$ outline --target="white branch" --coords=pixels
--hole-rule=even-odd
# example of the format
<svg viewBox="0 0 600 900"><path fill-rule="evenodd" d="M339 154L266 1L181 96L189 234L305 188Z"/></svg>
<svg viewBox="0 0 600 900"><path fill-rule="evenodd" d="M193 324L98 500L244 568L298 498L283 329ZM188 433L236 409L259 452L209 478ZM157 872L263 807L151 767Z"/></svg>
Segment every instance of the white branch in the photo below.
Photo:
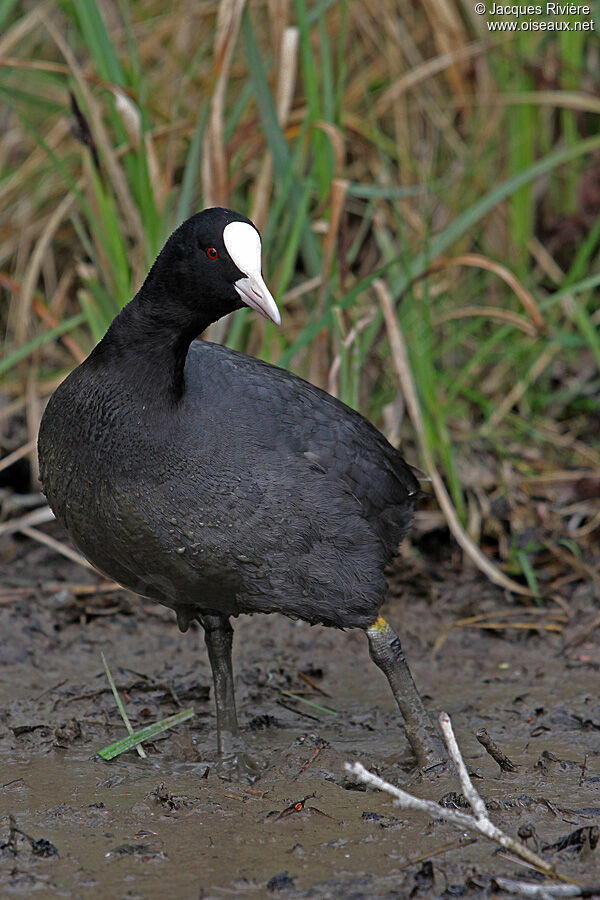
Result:
<svg viewBox="0 0 600 900"><path fill-rule="evenodd" d="M497 877L494 880L500 889L508 893L512 893L524 898L535 898L535 900L555 900L555 898L568 898L585 896L581 886L574 884L544 885L512 880L507 878Z"/></svg>
<svg viewBox="0 0 600 900"><path fill-rule="evenodd" d="M436 802L416 797L389 783L370 772L360 763L346 763L344 767L362 782L386 792L394 798L397 805L404 809L414 809L428 813L436 818L441 818L461 828L465 828L478 832L516 855L550 877L556 877L555 868L521 842L507 835L493 824L489 818L484 802L474 787L469 776L461 753L455 738L449 716L443 711L439 717L439 723L449 754L456 766L463 792L473 810L473 815L442 807Z"/></svg>
<svg viewBox="0 0 600 900"><path fill-rule="evenodd" d="M453 731L449 715L445 712L441 712L438 721L450 756L456 767L457 772L464 795L473 810L476 820L481 823L489 820L484 802L474 787L469 775Z"/></svg>

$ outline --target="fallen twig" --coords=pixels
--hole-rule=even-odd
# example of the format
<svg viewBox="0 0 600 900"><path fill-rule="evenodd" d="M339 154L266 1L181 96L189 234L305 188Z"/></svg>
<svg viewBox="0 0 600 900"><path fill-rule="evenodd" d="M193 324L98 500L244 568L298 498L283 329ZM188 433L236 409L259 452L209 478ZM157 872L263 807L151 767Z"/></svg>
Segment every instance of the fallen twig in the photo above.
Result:
<svg viewBox="0 0 600 900"><path fill-rule="evenodd" d="M439 847L416 856L409 858L397 866L399 870L413 866L431 859L452 850L462 849L473 844L477 843L478 838L474 837L461 836L456 840L451 841L444 844Z"/></svg>
<svg viewBox="0 0 600 900"><path fill-rule="evenodd" d="M503 772L513 772L517 770L515 765L498 746L488 733L484 727L476 732L476 737L479 743L483 746L486 751L497 763Z"/></svg>
<svg viewBox="0 0 600 900"><path fill-rule="evenodd" d="M359 763L345 763L345 769L357 777L359 781L373 786L388 793L395 798L396 804L404 809L413 809L429 813L436 818L441 818L461 828L465 828L478 832L530 864L539 871L553 878L558 878L555 867L527 847L520 841L506 834L493 824L489 818L484 802L474 787L472 783L452 729L450 718L447 713L441 712L438 720L449 754L456 767L462 790L473 811L473 815L442 807L436 802L416 797L376 776Z"/></svg>
<svg viewBox="0 0 600 900"><path fill-rule="evenodd" d="M306 683L316 691L329 698L332 696L321 687L312 679L306 674L302 672L299 672L299 677Z"/></svg>

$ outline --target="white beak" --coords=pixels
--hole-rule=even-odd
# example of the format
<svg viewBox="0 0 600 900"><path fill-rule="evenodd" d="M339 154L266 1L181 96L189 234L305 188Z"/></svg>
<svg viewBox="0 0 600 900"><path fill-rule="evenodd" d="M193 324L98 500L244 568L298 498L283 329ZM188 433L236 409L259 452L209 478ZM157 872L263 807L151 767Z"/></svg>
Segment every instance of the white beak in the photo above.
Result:
<svg viewBox="0 0 600 900"><path fill-rule="evenodd" d="M234 283L234 287L242 299L246 304L260 313L272 322L279 326L281 323L281 318L279 310L274 299L268 289L263 279L261 274L253 275L240 279Z"/></svg>
<svg viewBox="0 0 600 900"><path fill-rule="evenodd" d="M267 287L262 276L261 267L261 241L257 230L250 224L238 221L230 222L224 229L223 234L224 243L230 257L239 270L244 273L243 277L234 282L234 286L243 302L260 313L276 325L281 325L281 317L275 301Z"/></svg>

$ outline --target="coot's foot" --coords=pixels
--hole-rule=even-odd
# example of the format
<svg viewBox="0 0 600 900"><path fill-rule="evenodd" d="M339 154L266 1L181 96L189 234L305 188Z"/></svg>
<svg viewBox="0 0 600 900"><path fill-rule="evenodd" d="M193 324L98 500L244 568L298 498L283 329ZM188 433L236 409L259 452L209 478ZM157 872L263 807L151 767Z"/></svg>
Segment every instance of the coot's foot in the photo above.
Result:
<svg viewBox="0 0 600 900"><path fill-rule="evenodd" d="M263 766L250 752L243 738L238 736L233 745L229 747L227 752L221 755L216 768L217 773L222 780L252 784L261 776Z"/></svg>

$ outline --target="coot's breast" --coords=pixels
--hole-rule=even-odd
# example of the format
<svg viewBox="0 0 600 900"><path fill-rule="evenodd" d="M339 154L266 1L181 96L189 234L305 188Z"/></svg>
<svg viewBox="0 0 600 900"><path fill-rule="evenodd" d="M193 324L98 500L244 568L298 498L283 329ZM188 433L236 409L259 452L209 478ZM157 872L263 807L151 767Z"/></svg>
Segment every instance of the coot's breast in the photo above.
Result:
<svg viewBox="0 0 600 900"><path fill-rule="evenodd" d="M187 355L184 398L165 415L139 391L132 392L125 373L112 371L91 378L84 362L51 398L40 432L40 459L44 488L55 513L82 552L106 574L135 591L172 607L236 614L240 612L274 612L341 627L370 625L384 597L383 568L410 524L418 483L399 455L367 421L322 392L286 372L207 342L195 341Z"/></svg>

